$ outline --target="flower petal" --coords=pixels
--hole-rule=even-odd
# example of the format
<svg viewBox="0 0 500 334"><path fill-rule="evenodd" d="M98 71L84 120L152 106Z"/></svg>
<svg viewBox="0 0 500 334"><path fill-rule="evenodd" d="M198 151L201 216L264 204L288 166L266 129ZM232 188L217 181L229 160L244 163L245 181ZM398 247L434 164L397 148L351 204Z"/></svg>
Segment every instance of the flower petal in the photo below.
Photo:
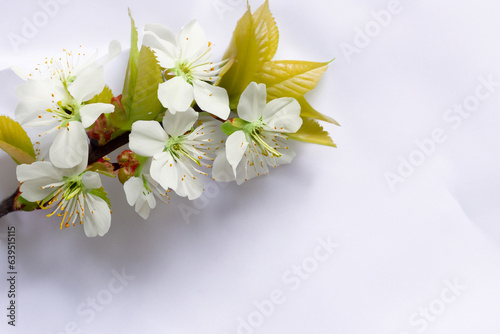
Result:
<svg viewBox="0 0 500 334"><path fill-rule="evenodd" d="M82 123L75 121L73 121L68 123L66 127L60 128L50 148L49 154L50 160L55 167L62 168L71 168L80 164L83 160L86 164L88 157L88 144L87 142L88 138Z"/></svg>
<svg viewBox="0 0 500 334"><path fill-rule="evenodd" d="M152 51L154 51L155 56L161 68L170 69L175 67L175 56L171 56L170 53L165 52L158 48L151 48Z"/></svg>
<svg viewBox="0 0 500 334"><path fill-rule="evenodd" d="M95 103L91 104L85 105L80 108L80 116L82 124L86 128L90 127L97 119L101 114L106 113L110 113L114 112L114 105L106 103Z"/></svg>
<svg viewBox="0 0 500 334"><path fill-rule="evenodd" d="M256 84L255 82L251 82L244 91L241 95L237 109L238 111L238 116L244 120L250 122L258 120L262 117L264 109L266 105L267 100L267 95L266 88L265 84Z"/></svg>
<svg viewBox="0 0 500 334"><path fill-rule="evenodd" d="M147 157L151 157L158 153L163 151L168 138L168 136L165 131L157 121L138 121L133 123L131 133L129 136L129 146L131 150L140 155Z"/></svg>
<svg viewBox="0 0 500 334"><path fill-rule="evenodd" d="M229 182L235 180L235 175L232 167L227 160L226 152L227 151L223 150L218 153L213 164L212 174L212 178L217 181L224 182Z"/></svg>
<svg viewBox="0 0 500 334"><path fill-rule="evenodd" d="M191 129L194 124L198 118L198 113L193 110L192 108L188 108L185 112L179 113L174 115L170 113L165 113L163 120L163 126L167 134L173 137L177 137L182 135Z"/></svg>
<svg viewBox="0 0 500 334"><path fill-rule="evenodd" d="M153 209L154 208L156 207L156 200L154 195L153 192L150 192L145 195L147 204L148 204L149 208ZM139 212L138 212L139 214L141 213ZM146 216L145 220L147 218ZM149 216L149 213L148 214Z"/></svg>
<svg viewBox="0 0 500 334"><path fill-rule="evenodd" d="M182 112L188 109L193 101L193 86L181 77L175 77L159 85L158 92L158 97L163 106L173 113L178 111Z"/></svg>
<svg viewBox="0 0 500 334"><path fill-rule="evenodd" d="M179 59L186 59L192 61L196 60L200 56L207 51L208 47L208 42L205 33L200 25L195 19L188 24L182 28L178 35L177 41L177 45L179 49Z"/></svg>
<svg viewBox="0 0 500 334"><path fill-rule="evenodd" d="M161 67L169 69L175 67L176 53L176 46L175 35L167 28L162 25L158 24L149 24L151 25L146 25L145 30L146 30L143 37L143 45L150 47L155 53Z"/></svg>
<svg viewBox="0 0 500 334"><path fill-rule="evenodd" d="M107 54L101 58L95 61L96 66L102 66L106 64L118 56L121 52L121 46L120 42L116 40L113 40L109 43L108 48L108 54Z"/></svg>
<svg viewBox="0 0 500 334"><path fill-rule="evenodd" d="M214 86L203 81L197 80L193 80L194 90L194 96L195 100L201 109L221 118L225 120L229 115L230 112L228 95L226 90L222 87Z"/></svg>
<svg viewBox="0 0 500 334"><path fill-rule="evenodd" d="M127 201L130 206L136 205L135 204L142 193L144 189L143 181L139 178L137 177L131 177L130 179L125 182L123 186Z"/></svg>
<svg viewBox="0 0 500 334"><path fill-rule="evenodd" d="M156 156L155 156L151 164L150 174L153 179L160 184L163 188L168 190L170 188L175 190L177 187L177 174L176 163L170 153L164 152Z"/></svg>
<svg viewBox="0 0 500 334"><path fill-rule="evenodd" d="M302 125L303 121L300 115L301 107L295 98L280 98L270 101L265 107L262 115L266 130L285 133L294 133L298 131Z"/></svg>
<svg viewBox="0 0 500 334"><path fill-rule="evenodd" d="M28 76L28 72L24 69L16 65L12 65L11 68L12 71L19 77L24 80L28 80L29 74Z"/></svg>
<svg viewBox="0 0 500 334"><path fill-rule="evenodd" d="M48 100L53 100L57 102L63 98L64 98L64 87L62 83L58 80L46 79L41 80L29 80L21 84L16 87L16 95L19 100L29 97L35 97ZM51 95L54 94L54 97Z"/></svg>
<svg viewBox="0 0 500 334"><path fill-rule="evenodd" d="M47 99L43 99L35 97L28 97L21 100L18 104L15 111L15 118L21 125L29 127L33 127L44 126L48 125L52 123L58 123L58 119L54 118L52 113L47 111L48 109L52 109L53 105L51 101Z"/></svg>
<svg viewBox="0 0 500 334"><path fill-rule="evenodd" d="M20 190L24 198L29 201L33 202L41 200L45 198L53 192L56 184L62 185L62 175L50 162L42 161L31 163L30 165L24 164L17 166L16 170L17 180L21 183ZM53 185L54 187L43 188L48 185Z"/></svg>
<svg viewBox="0 0 500 334"><path fill-rule="evenodd" d="M226 153L227 159L230 164L233 168L234 173L236 174L236 168L242 159L245 152L249 144L249 143L244 132L240 130L235 132L229 136L226 142Z"/></svg>
<svg viewBox="0 0 500 334"><path fill-rule="evenodd" d="M68 90L71 95L75 98L78 103L81 103L89 100L99 93L101 93L104 88L105 84L104 70L102 66L94 68L90 67L77 76L75 80L69 85Z"/></svg>
<svg viewBox="0 0 500 334"><path fill-rule="evenodd" d="M196 170L187 159L188 158L177 160L177 168L178 182L177 187L173 190L180 196L185 197L187 196L189 200L193 200L201 196L204 189L204 185L202 181L201 173Z"/></svg>
<svg viewBox="0 0 500 334"><path fill-rule="evenodd" d="M176 41L176 37L174 33L167 27L161 24L156 24L152 23L154 24L146 24L144 27L145 33L150 32L154 34L161 39L166 41L174 45L175 45ZM144 45L149 46L151 45L148 45L143 42Z"/></svg>
<svg viewBox="0 0 500 334"><path fill-rule="evenodd" d="M89 237L102 236L107 233L110 227L111 219L111 213L108 205L105 200L94 195L86 193L88 194L85 197L85 208L84 206L85 213L83 217L83 222L85 234Z"/></svg>
<svg viewBox="0 0 500 334"><path fill-rule="evenodd" d="M141 193L138 199L135 204L135 209L136 213L138 213L141 218L146 219L148 218L151 210L152 209L156 206L156 201L153 194L150 192L146 194Z"/></svg>
<svg viewBox="0 0 500 334"><path fill-rule="evenodd" d="M82 177L82 181L86 189L86 190L97 189L101 188L102 186L101 180L99 174L95 172L89 171L87 171Z"/></svg>

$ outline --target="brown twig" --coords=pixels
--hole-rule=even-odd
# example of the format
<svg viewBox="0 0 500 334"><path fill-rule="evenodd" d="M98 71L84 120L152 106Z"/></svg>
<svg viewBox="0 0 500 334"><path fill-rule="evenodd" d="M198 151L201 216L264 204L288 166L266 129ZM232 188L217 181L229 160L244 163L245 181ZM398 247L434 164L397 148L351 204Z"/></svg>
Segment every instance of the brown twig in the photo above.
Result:
<svg viewBox="0 0 500 334"><path fill-rule="evenodd" d="M11 196L3 200L0 204L0 218L6 215L11 212L15 211L15 200L18 194L18 193L17 189Z"/></svg>

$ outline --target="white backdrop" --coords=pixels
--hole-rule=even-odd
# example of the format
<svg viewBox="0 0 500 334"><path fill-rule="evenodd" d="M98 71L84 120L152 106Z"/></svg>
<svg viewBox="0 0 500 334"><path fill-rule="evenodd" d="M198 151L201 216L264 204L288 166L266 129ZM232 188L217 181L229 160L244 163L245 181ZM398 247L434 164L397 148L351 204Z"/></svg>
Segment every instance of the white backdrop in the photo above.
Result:
<svg viewBox="0 0 500 334"><path fill-rule="evenodd" d="M327 61L336 57L318 87L307 96L314 107L338 120L343 127L327 126L339 149L302 144L295 145L297 156L292 164L240 186L212 183L202 199L194 203L176 197L169 206L159 206L145 222L126 204L121 185L115 179L104 182L113 203L112 229L102 238L87 238L81 227L59 230L58 221L46 218L42 212L11 214L0 221L0 327L2 333L52 333L295 334L414 334L469 334L500 333L500 177L498 172L500 108L500 4L493 0L417 0L315 0L301 1L271 0L270 6L280 29L280 45L276 59ZM152 21L166 24L175 31L195 17L200 21L214 45L214 60L222 56L238 19L246 9L244 0L130 1L0 1L0 114L12 115L17 102L13 91L21 81L8 69L13 63L30 69L42 58L82 45L103 55L110 40L116 39L129 49L128 5L139 27ZM17 327L7 326L7 226L16 226L17 251ZM16 187L15 163L3 151L0 156L2 174L1 197L9 196ZM107 67L107 78L116 94L120 92L127 58L127 51ZM262 3L251 0L253 10Z"/></svg>

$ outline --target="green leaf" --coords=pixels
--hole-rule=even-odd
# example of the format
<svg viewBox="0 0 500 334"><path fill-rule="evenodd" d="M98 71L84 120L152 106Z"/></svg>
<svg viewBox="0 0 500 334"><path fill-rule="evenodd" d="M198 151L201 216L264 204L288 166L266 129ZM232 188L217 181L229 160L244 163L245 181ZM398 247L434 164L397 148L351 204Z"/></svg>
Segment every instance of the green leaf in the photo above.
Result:
<svg viewBox="0 0 500 334"><path fill-rule="evenodd" d="M309 118L303 118L303 124L299 131L292 134L288 134L289 138L294 140L311 143L334 147L337 147L332 140L329 135L318 122L313 119Z"/></svg>
<svg viewBox="0 0 500 334"><path fill-rule="evenodd" d="M32 164L35 160L35 153L31 141L26 132L19 123L6 116L0 116L0 148L10 155L15 162L19 164Z"/></svg>
<svg viewBox="0 0 500 334"><path fill-rule="evenodd" d="M111 209L111 204L106 192L103 187L100 188L92 189L89 193L98 197L104 200L108 205Z"/></svg>
<svg viewBox="0 0 500 334"><path fill-rule="evenodd" d="M298 97L297 100L299 103L301 107L301 112L300 116L304 118L313 118L319 120L325 121L329 123L336 124L334 125L340 126L340 125L337 121L330 117L326 115L322 114L314 109L303 96L302 97Z"/></svg>
<svg viewBox="0 0 500 334"><path fill-rule="evenodd" d="M122 103L129 117L130 124L138 120L154 120L164 109L164 108L158 98L158 85L163 82L162 74L160 66L153 51L147 47L143 46L140 52L134 95L128 100L128 104L125 104L122 98Z"/></svg>
<svg viewBox="0 0 500 334"><path fill-rule="evenodd" d="M108 140L106 135L106 143L110 140L114 139L124 133L130 130L130 125L128 121L126 113L121 103L122 94L118 96L113 98L111 102L115 107L114 111L108 114L104 114L106 122L105 123L105 130L110 130L111 134L111 138Z"/></svg>
<svg viewBox="0 0 500 334"><path fill-rule="evenodd" d="M267 85L268 100L284 97L290 97L299 98L314 88L317 84L328 67L329 62L317 63L319 62L295 61L272 61L264 64L259 72L255 74L254 81L259 83L263 83Z"/></svg>
<svg viewBox="0 0 500 334"><path fill-rule="evenodd" d="M148 47L143 46L139 52L137 29L129 9L129 14L131 21L131 47L128 66L121 100L121 104L125 113L126 122L120 127L125 131L130 130L132 123L138 120L154 120L164 109L158 99L157 93L159 84L163 82L161 70L155 55Z"/></svg>
<svg viewBox="0 0 500 334"><path fill-rule="evenodd" d="M231 107L234 107L241 94L252 80L255 73L259 71L263 64L271 60L274 56L278 47L279 33L276 23L269 9L269 4L268 0L252 15L249 7L244 15L238 22L228 49L222 59L229 59L234 58L234 62L229 70L224 74L220 80L219 85L227 90L229 96Z"/></svg>
<svg viewBox="0 0 500 334"><path fill-rule="evenodd" d="M98 161L87 167L87 171L93 171L105 175L109 177L116 177L117 172L114 169L114 168L113 164L109 161L102 159L98 160Z"/></svg>
<svg viewBox="0 0 500 334"><path fill-rule="evenodd" d="M85 104L102 103L106 103L111 104L114 96L111 90L108 86L105 86L102 92L97 95L96 95L90 100L85 103Z"/></svg>
<svg viewBox="0 0 500 334"><path fill-rule="evenodd" d="M132 106L134 93L135 93L137 78L139 58L138 37L137 29L129 8L128 14L131 20L131 46L128 65L123 89L122 104L127 114L127 119Z"/></svg>
<svg viewBox="0 0 500 334"><path fill-rule="evenodd" d="M233 133L237 131L242 130L245 125L250 123L239 118L235 118L225 122L221 125L221 129L225 134L229 136Z"/></svg>

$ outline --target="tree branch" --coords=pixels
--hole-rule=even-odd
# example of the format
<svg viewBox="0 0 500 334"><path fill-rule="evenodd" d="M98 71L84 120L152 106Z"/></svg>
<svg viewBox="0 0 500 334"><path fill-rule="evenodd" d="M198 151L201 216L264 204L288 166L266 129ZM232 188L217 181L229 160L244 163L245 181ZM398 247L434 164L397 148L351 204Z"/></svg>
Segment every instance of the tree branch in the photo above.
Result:
<svg viewBox="0 0 500 334"><path fill-rule="evenodd" d="M89 154L88 165L90 165L122 146L128 143L129 137L130 132L127 132L119 136L102 146L91 146L90 152Z"/></svg>
<svg viewBox="0 0 500 334"><path fill-rule="evenodd" d="M15 209L14 204L15 206L15 200L18 194L18 190L16 190L11 196L3 200L0 204L0 218L6 215L11 212L15 211Z"/></svg>

